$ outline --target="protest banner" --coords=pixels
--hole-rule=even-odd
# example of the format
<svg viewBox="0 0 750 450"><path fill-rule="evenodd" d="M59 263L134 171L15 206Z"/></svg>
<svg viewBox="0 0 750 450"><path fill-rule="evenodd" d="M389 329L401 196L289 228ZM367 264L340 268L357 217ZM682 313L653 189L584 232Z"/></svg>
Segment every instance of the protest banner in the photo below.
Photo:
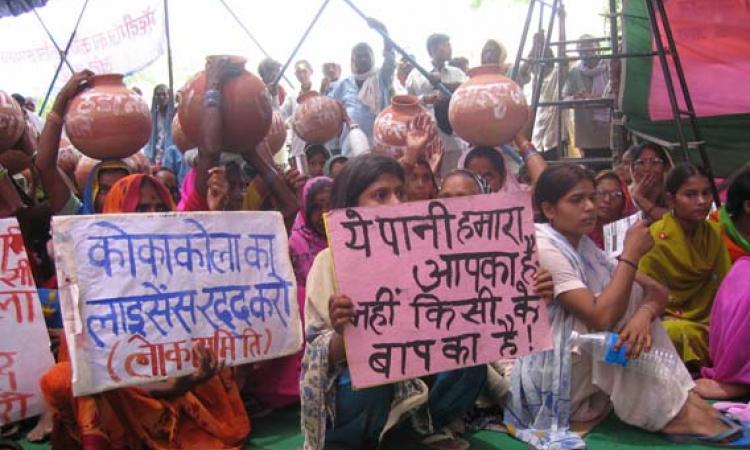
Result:
<svg viewBox="0 0 750 450"><path fill-rule="evenodd" d="M0 342L0 426L40 414L44 408L44 403L39 386L39 378L55 363L50 350L50 342L35 285L30 265L19 226L15 218L0 219L0 334L2 338Z"/></svg>
<svg viewBox="0 0 750 450"><path fill-rule="evenodd" d="M106 0L91 0L82 18L81 23L68 53L67 58L76 70L89 69L97 73L120 73L129 75L146 67L158 59L166 51L163 2L156 0L130 0L126 2L114 2ZM4 19L4 28L0 33L0 85L13 86L15 90L27 92L45 92L60 58L57 50L42 30L31 13L17 17ZM80 6L77 2L72 9L69 2L51 2L37 12L55 24L57 17L66 17L70 23L74 23ZM64 48L70 33L67 22L64 27L50 27L57 43ZM72 75L67 68L62 70L55 88L62 86Z"/></svg>
<svg viewBox="0 0 750 450"><path fill-rule="evenodd" d="M296 298L296 283L289 257L286 230L279 212L200 213L128 214L57 217L53 218L53 235L63 321L73 366L73 393L78 396L126 386L151 382L192 372L197 363L193 349L197 344L210 348L229 366L290 355L300 350L302 343L300 314Z"/></svg>
<svg viewBox="0 0 750 450"><path fill-rule="evenodd" d="M506 193L411 203L391 207L355 208L334 211L326 218L339 292L350 297L355 307L355 321L344 333L348 366L354 387L367 387L524 355L552 348L545 304L532 292L533 277L537 270L536 243L529 192Z"/></svg>

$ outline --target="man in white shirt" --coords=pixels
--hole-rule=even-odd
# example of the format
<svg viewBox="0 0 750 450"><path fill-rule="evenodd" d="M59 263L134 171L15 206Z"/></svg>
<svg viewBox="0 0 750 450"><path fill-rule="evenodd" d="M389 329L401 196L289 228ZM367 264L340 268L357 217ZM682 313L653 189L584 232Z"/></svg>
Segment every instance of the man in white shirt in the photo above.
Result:
<svg viewBox="0 0 750 450"><path fill-rule="evenodd" d="M455 90L460 84L464 82L467 78L463 71L446 63L451 60L452 54L452 50L449 36L442 34L434 34L429 36L427 43L427 49L432 61L433 70L431 71L430 79L426 78L422 73L417 70L412 70L407 79L405 84L409 94L419 97L424 104L431 106L439 99L442 94L434 88L432 83L439 80L451 91Z"/></svg>

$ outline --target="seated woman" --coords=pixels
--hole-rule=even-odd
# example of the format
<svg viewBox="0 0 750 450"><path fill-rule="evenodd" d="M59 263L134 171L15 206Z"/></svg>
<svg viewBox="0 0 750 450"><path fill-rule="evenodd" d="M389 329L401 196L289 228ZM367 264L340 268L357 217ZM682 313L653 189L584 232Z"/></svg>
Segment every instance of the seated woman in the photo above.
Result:
<svg viewBox="0 0 750 450"><path fill-rule="evenodd" d="M628 187L635 207L643 212L644 216L653 221L659 220L667 211L664 193L664 179L672 164L670 157L664 149L649 142L644 142L628 150L628 154L631 161L630 165L632 184Z"/></svg>
<svg viewBox="0 0 750 450"><path fill-rule="evenodd" d="M684 163L673 168L666 180L666 202L673 210L651 225L651 234L656 243L653 248L640 262L639 270L665 285L669 291L669 301L663 322L682 359L691 371L697 371L709 361L708 335L710 315L714 297L731 264L727 250L723 243L718 224L706 220L712 201L710 182L703 169Z"/></svg>
<svg viewBox="0 0 750 450"><path fill-rule="evenodd" d="M696 393L707 399L730 399L750 395L750 354L747 343L750 342L750 293L750 256L743 256L736 261L722 283L714 300L711 314L709 334L709 346L711 367L705 367L701 369L702 378L696 381Z"/></svg>
<svg viewBox="0 0 750 450"><path fill-rule="evenodd" d="M592 232L589 236L599 249L604 249L604 240L603 229L604 225L616 221L625 217L632 208L629 197L627 187L615 172L610 171L606 171L597 175L595 179L595 189L597 197L597 222Z"/></svg>
<svg viewBox="0 0 750 450"><path fill-rule="evenodd" d="M199 347L194 348L194 355L200 363L192 375L137 387L121 388L89 396L73 397L71 385L72 375L71 365L65 354L68 348L61 342L61 354L57 363L40 380L41 389L55 416L52 440L53 448L93 450L122 450L148 447L154 449L230 449L241 448L250 431L250 422L246 413L230 368L221 369L216 357L210 350ZM129 175L114 184L104 203L104 213L164 212L175 210L169 191L154 177L143 174Z"/></svg>
<svg viewBox="0 0 750 450"><path fill-rule="evenodd" d="M718 212L718 220L721 226L724 242L729 252L730 258L733 262L744 256L750 256L750 166L748 166L733 179L728 189L726 203Z"/></svg>
<svg viewBox="0 0 750 450"><path fill-rule="evenodd" d="M317 177L307 181L303 190L301 208L289 239L289 252L297 282L297 295L301 315L304 319L304 312L307 275L317 255L328 246L323 223L323 215L329 211L333 181L327 177ZM300 399L299 382L303 349L300 353L258 364L258 368L250 373L251 379L259 381L251 383L245 390L264 407L277 409L298 403Z"/></svg>
<svg viewBox="0 0 750 450"><path fill-rule="evenodd" d="M431 429L440 432L427 438L432 446L445 445L441 448L467 448L467 442L454 437L447 427L453 420L461 417L473 404L483 386L486 376L486 368L481 366L446 372L434 376L430 387L420 378L371 388L353 390L351 383L344 350L343 329L352 320L354 312L351 300L343 293L336 292L331 250L326 248L317 256L308 276L305 316L307 346L303 360L302 389L302 426L305 439L304 449L320 450L334 446L354 449L375 448L387 432L394 427L402 416L416 414L422 423L431 423ZM344 170L334 182L332 197L332 208L359 207L400 204L403 200L404 171L397 161L380 155L368 154L351 159Z"/></svg>
<svg viewBox="0 0 750 450"><path fill-rule="evenodd" d="M520 189L521 185L516 177L508 168L505 158L500 150L490 147L474 147L463 158L463 162L459 161L459 166L464 168L485 179L490 187L491 192L512 191ZM524 161L532 187L546 166L546 162L529 141L519 134L515 140L515 145Z"/></svg>
<svg viewBox="0 0 750 450"><path fill-rule="evenodd" d="M679 364L665 377L653 377L625 368L593 360L592 356L570 345L571 332L586 333L607 330L620 331L617 347L626 346L629 357L634 358L653 347L677 355L658 318L666 303L666 290L652 279L636 271L636 263L654 245L644 221L637 222L627 233L623 252L617 264L612 263L587 236L595 224L595 195L593 174L575 164L551 167L543 173L535 188L534 201L542 216L536 230L541 267L552 272L555 298L548 307L554 349L517 359L511 377L511 393L505 417L516 437L538 448L586 448L579 435L570 431L571 421L589 422L608 414L612 407L621 420L634 426L671 435L671 439L681 442L703 442L730 446L737 443L748 444L741 425L721 416L709 404L690 392L694 385L686 369Z"/></svg>

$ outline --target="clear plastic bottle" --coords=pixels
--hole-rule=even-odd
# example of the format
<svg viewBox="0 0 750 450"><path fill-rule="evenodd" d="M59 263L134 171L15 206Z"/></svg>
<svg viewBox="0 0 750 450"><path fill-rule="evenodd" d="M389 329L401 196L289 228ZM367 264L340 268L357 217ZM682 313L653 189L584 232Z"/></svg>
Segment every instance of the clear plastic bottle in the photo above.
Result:
<svg viewBox="0 0 750 450"><path fill-rule="evenodd" d="M614 350L614 346L619 337L617 333L605 332L582 334L572 331L569 341L571 345L578 346L591 354L595 360L600 360L608 364L623 366L627 370L632 370L650 377L662 379L670 379L679 365L682 364L674 352L670 352L660 348L653 348L647 352L642 352L638 358L631 360L627 358L625 346L621 347L619 351Z"/></svg>

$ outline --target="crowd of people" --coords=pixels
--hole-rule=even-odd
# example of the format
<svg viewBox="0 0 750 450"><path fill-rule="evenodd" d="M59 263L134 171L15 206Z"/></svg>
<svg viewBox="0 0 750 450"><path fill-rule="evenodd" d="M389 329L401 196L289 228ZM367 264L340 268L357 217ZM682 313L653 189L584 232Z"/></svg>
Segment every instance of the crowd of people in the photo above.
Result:
<svg viewBox="0 0 750 450"><path fill-rule="evenodd" d="M437 80L452 90L465 81L467 61L453 57L449 36L436 34L427 38L430 78L412 68L407 59L398 60L386 39L381 66L376 66L373 48L362 42L351 51L351 75L343 76L340 64L326 63L320 92L340 102L348 118L341 135L324 144L308 144L289 129L288 155L304 164L288 165L263 144L239 154L222 152L222 86L238 72L231 57L210 58L206 64L206 97L201 114L201 138L196 148L183 153L174 145L171 124L176 110L172 95L164 84L153 89L151 138L142 152L122 160L96 161L81 155L67 143L63 130L69 104L94 73L79 71L61 88L43 122L23 96L16 99L27 109L28 126L23 138L28 157L11 167L0 155L0 216L19 219L38 287L50 289L57 287L49 224L53 215L210 211L278 210L285 218L306 342L301 353L248 366L224 367L210 349L196 347L197 366L193 375L74 398L69 352L61 329L50 327L57 364L39 380L48 409L29 437L37 441L50 433L54 449L201 449L240 448L251 433L251 419L267 412L300 404L305 450L375 448L397 429L406 429L428 448L468 449L462 434L480 396L504 411L503 421L515 437L537 448L585 448L573 424L596 422L613 411L622 421L681 443L701 443L738 448L750 448L750 426L712 407L706 400L742 398L750 393L750 285L742 279L750 274L750 167L727 179L724 206L713 211L712 181L702 168L689 163L675 164L666 150L648 141L631 147L614 169L595 173L572 162L548 166L543 150L556 151L537 127L533 133L545 144L531 144L531 123L509 143L498 148L470 145L454 134L447 117L448 98L434 87ZM554 348L502 363L482 365L365 389L352 388L342 333L354 318L353 300L337 289L323 218L331 209L401 204L405 202L520 191L532 192L540 266L533 289L547 304ZM426 109L408 123L406 151L397 158L374 152L353 156L347 135L358 127L373 145L373 122L395 93L414 95ZM655 378L602 362L571 344L571 334L616 331L631 360L656 347L682 361L665 377ZM275 83L282 65L268 58L260 63L257 72L268 87L274 107L289 122L294 116L299 96L312 90L312 65L303 59L293 66L301 90L291 93ZM596 108L575 115L576 140L586 156L609 156L609 117ZM564 94L578 99L604 95L610 76L606 62L589 59L569 72ZM604 253L604 226L637 213L641 217L627 231L622 252L614 260ZM482 64L499 64L507 74L513 71L503 44L490 39L482 50ZM520 83L560 74L526 65L518 69ZM585 44L580 51L590 57L596 50ZM370 25L385 31L385 26L371 19Z"/></svg>

